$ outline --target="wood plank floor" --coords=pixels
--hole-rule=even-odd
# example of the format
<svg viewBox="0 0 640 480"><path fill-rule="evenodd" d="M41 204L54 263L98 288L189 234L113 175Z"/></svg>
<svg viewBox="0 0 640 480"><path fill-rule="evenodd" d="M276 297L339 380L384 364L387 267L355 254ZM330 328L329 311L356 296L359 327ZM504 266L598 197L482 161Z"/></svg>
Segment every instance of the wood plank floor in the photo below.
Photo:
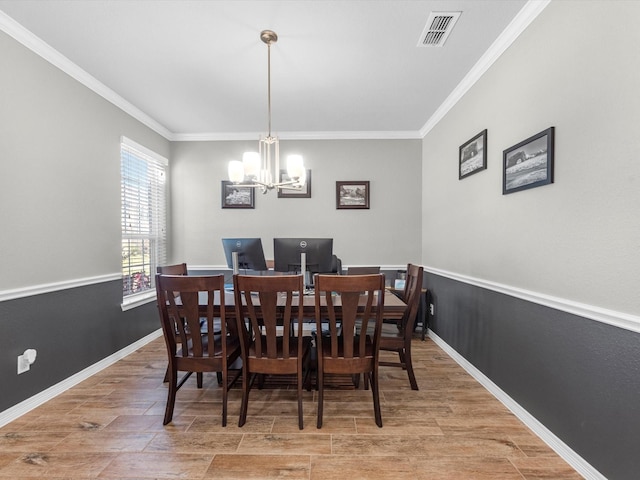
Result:
<svg viewBox="0 0 640 480"><path fill-rule="evenodd" d="M304 392L305 429L298 431L296 391L279 388L252 389L246 426L237 428L241 392L235 388L230 395L228 427L221 427L221 392L214 375L206 375L204 389L198 390L194 375L178 393L173 424L162 426L167 387L162 382L166 366L164 343L160 338L73 388L0 429L0 478L28 480L57 479L77 480L94 478L127 480L140 479L350 479L548 479L561 480L582 478L501 404L429 339L423 342L416 338L413 345L419 391L410 390L406 373L396 368L380 367L383 428L375 426L370 391L337 388L326 392L323 429L316 429L316 392Z"/></svg>

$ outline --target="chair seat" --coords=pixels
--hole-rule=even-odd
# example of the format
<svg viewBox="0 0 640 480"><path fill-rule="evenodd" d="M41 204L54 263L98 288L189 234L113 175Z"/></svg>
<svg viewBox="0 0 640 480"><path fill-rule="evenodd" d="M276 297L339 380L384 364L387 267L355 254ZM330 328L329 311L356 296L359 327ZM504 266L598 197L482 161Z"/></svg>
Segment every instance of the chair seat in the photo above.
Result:
<svg viewBox="0 0 640 480"><path fill-rule="evenodd" d="M405 344L405 337L403 332L396 323L383 323L381 328L380 349L383 350L395 350L403 348ZM373 328L369 327L367 332L370 336L373 332Z"/></svg>
<svg viewBox="0 0 640 480"><path fill-rule="evenodd" d="M373 352L373 345L370 334L366 336L365 343L365 349L364 356L372 356ZM322 345L322 350L326 357L331 357L331 344L328 342L324 342ZM338 353L338 357L344 357L344 347L343 338L339 338L337 347ZM359 339L359 334L354 342L353 351L353 357L359 357L360 355L358 337Z"/></svg>
<svg viewBox="0 0 640 480"><path fill-rule="evenodd" d="M283 346L284 342L282 337L277 337L276 341L278 356L273 360L283 360ZM298 344L294 341L289 341L289 357L297 357L299 352L298 351ZM311 337L303 337L302 342L302 351L303 353L311 347ZM253 344L251 344L248 350L250 359L252 357L256 357L256 346ZM262 351L265 352L267 351L267 337L259 337L261 341L262 345Z"/></svg>
<svg viewBox="0 0 640 480"><path fill-rule="evenodd" d="M222 358L222 339L220 335L215 335L214 340L214 350L215 354L212 356L207 354L200 358ZM228 353L240 348L239 338L235 336L227 336L226 346ZM199 358L194 356L193 347L193 343L190 338L188 341L188 350L185 355L182 348L178 348L176 356ZM203 352L207 353L209 350L209 341L207 335L202 335L202 344Z"/></svg>

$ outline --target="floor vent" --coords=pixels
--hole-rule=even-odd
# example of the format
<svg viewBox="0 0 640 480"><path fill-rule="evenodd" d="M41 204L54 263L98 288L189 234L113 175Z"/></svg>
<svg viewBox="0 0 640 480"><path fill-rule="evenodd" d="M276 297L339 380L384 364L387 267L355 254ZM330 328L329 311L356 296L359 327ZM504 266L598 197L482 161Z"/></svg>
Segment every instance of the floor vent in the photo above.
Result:
<svg viewBox="0 0 640 480"><path fill-rule="evenodd" d="M431 12L429 16L425 27L420 37L418 44L419 47L442 47L452 30L462 12Z"/></svg>

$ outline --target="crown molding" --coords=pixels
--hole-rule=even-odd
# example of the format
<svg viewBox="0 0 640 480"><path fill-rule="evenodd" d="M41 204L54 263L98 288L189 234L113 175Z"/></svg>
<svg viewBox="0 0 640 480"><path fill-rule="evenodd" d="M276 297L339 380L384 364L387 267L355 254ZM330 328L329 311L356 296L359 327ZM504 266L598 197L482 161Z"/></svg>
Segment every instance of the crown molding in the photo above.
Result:
<svg viewBox="0 0 640 480"><path fill-rule="evenodd" d="M529 0L526 4L491 46L419 131L337 131L315 132L283 132L278 135L282 140L393 140L422 139L428 134L515 40L552 0ZM38 55L160 135L170 141L237 141L254 140L260 137L258 133L239 132L223 133L174 133L113 91L0 10L0 29Z"/></svg>
<svg viewBox="0 0 640 480"><path fill-rule="evenodd" d="M421 139L422 136L419 131L328 131L324 132L286 132L276 133L279 139L287 141L296 140L394 140ZM256 140L260 137L261 133L257 132L244 133L240 132L224 133L215 133L184 133L172 135L171 141L182 141L186 142L197 141L237 141Z"/></svg>
<svg viewBox="0 0 640 480"><path fill-rule="evenodd" d="M467 92L482 76L530 24L547 6L551 0L529 0L495 41L440 106L420 130L421 139L425 137L458 102Z"/></svg>
<svg viewBox="0 0 640 480"><path fill-rule="evenodd" d="M62 71L145 125L168 140L172 140L173 134L168 129L126 100L82 69L66 57L0 10L0 29L20 43Z"/></svg>

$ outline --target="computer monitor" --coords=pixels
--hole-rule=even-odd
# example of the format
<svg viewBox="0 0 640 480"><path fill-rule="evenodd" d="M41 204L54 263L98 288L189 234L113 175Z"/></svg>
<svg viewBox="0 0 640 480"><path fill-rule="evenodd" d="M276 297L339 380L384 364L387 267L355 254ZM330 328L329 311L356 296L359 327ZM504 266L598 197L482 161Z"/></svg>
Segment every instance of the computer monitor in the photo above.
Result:
<svg viewBox="0 0 640 480"><path fill-rule="evenodd" d="M333 238L274 238L274 270L282 272L301 272L301 254L305 252L306 262L306 271L313 273L331 273L333 269Z"/></svg>
<svg viewBox="0 0 640 480"><path fill-rule="evenodd" d="M260 238L223 238L222 241L228 268L234 269L233 260L233 253L237 251L238 261L238 269L247 270L263 271L267 269L262 243Z"/></svg>

